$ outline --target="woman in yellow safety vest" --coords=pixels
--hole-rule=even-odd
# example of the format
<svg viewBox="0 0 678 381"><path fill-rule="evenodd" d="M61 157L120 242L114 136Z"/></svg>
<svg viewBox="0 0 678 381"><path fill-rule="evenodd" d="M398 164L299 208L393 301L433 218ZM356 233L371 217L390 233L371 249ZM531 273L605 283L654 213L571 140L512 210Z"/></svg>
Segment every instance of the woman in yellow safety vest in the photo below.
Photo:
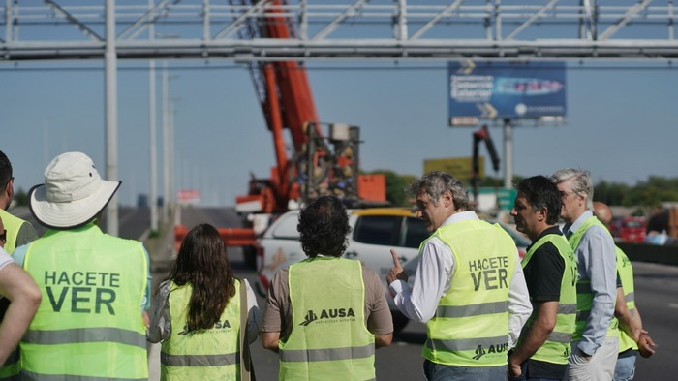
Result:
<svg viewBox="0 0 678 381"><path fill-rule="evenodd" d="M171 262L169 276L158 286L154 302L155 311L147 336L150 342L162 342L161 355L161 380L212 379L241 380L241 340L240 329L245 329L249 338L247 345L257 338L261 316L253 291L246 280L242 281L235 278L230 266L225 245L217 229L208 224L200 224L190 231L182 243L176 259ZM246 308L248 317L246 326L241 320L241 308Z"/></svg>

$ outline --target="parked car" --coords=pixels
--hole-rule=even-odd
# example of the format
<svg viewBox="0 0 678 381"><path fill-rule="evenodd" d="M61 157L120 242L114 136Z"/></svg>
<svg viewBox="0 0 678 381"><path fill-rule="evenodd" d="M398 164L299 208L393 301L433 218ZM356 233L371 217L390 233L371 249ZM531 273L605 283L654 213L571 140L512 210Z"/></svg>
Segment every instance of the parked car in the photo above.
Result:
<svg viewBox="0 0 678 381"><path fill-rule="evenodd" d="M343 257L361 261L365 266L378 274L386 287L385 276L393 265L389 249L394 248L399 255L401 263L405 271L413 276L416 269L419 244L429 236L421 219L417 218L415 212L409 209L393 208L379 208L377 209L349 210L349 222L354 231L349 237L349 243ZM298 221L298 211L289 211L277 218L264 233L258 243L257 254L258 270L261 282L257 285L258 292L265 294L273 275L280 270L288 268L292 264L306 258L299 242L299 235L296 229ZM402 330L409 321L394 305L390 294L386 291L387 298L393 317L395 333ZM502 223L502 226L516 242L521 256L525 255L525 249L530 242L517 232ZM410 275L410 284L414 277Z"/></svg>
<svg viewBox="0 0 678 381"><path fill-rule="evenodd" d="M616 240L631 242L644 242L646 239L646 220L642 217L619 217L612 220L610 227L610 232Z"/></svg>

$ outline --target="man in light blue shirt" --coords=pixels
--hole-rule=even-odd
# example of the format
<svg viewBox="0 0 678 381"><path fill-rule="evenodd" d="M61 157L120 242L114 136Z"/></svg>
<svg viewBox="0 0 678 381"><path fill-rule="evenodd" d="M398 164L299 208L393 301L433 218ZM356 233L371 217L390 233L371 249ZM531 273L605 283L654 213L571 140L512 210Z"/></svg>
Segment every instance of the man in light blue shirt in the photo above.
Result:
<svg viewBox="0 0 678 381"><path fill-rule="evenodd" d="M613 315L616 296L616 258L614 242L604 226L593 214L593 185L589 171L577 169L562 169L552 175L551 179L557 186L561 193L563 205L561 217L567 222L563 230L574 251L577 262L578 275L577 288L577 319L571 349L569 380L612 380L619 343L617 322Z"/></svg>

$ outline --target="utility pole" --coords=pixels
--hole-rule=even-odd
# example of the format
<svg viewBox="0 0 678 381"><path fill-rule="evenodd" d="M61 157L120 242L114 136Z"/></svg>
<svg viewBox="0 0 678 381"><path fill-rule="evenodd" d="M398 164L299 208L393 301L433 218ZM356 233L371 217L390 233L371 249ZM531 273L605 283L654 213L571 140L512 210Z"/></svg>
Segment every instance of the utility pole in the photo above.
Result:
<svg viewBox="0 0 678 381"><path fill-rule="evenodd" d="M164 177L163 175L164 187L163 218L169 222L170 214L170 186L171 182L170 159L171 152L170 139L170 118L169 83L168 63L166 59L163 62L162 82L163 104L163 161Z"/></svg>
<svg viewBox="0 0 678 381"><path fill-rule="evenodd" d="M106 113L106 146L107 168L107 180L114 181L118 180L117 165L117 69L115 21L115 0L106 0L106 36L105 73L106 99L105 103ZM108 206L107 225L107 234L118 237L118 199L115 194L109 202Z"/></svg>
<svg viewBox="0 0 678 381"><path fill-rule="evenodd" d="M156 125L156 95L155 60L150 60L149 63L149 156L149 170L150 174L149 195L150 219L150 229L152 233L158 231L157 184L157 148ZM149 39L153 40L155 37L154 24L151 22L149 26ZM154 5L154 0L149 0L148 5L150 10Z"/></svg>

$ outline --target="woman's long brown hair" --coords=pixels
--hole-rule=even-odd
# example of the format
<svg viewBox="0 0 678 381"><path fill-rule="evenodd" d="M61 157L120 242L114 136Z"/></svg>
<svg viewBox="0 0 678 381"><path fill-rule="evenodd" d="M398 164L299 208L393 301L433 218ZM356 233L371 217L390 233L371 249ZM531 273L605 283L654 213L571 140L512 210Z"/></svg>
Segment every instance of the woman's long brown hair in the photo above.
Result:
<svg viewBox="0 0 678 381"><path fill-rule="evenodd" d="M177 286L192 285L193 289L189 304L187 319L188 332L212 328L219 319L225 308L235 293L234 276L230 266L225 245L217 229L208 224L200 224L189 232L182 243L176 258L170 265L170 272L166 279L172 280Z"/></svg>

